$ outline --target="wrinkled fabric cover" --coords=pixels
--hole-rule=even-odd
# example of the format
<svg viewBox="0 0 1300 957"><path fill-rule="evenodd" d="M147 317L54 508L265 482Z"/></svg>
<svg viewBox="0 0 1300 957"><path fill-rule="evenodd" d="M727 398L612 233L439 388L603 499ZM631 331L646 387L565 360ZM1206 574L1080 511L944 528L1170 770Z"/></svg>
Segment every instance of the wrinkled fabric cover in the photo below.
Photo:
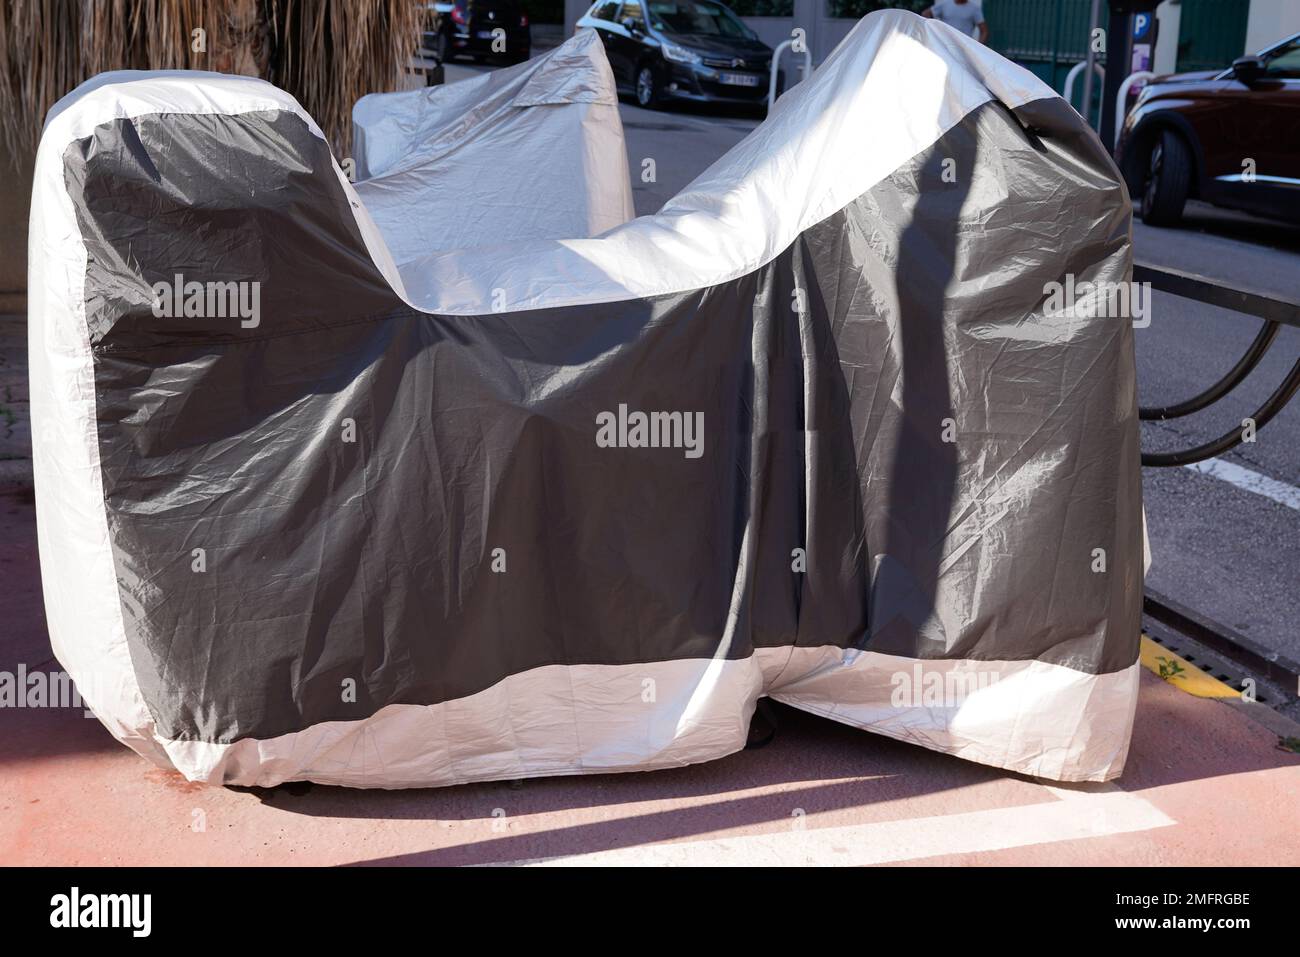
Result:
<svg viewBox="0 0 1300 957"><path fill-rule="evenodd" d="M398 266L436 251L545 239L593 237L635 216L614 79L597 34L585 29L559 47L535 59L462 82L405 92L367 95L353 109L354 151L358 194L381 231Z"/></svg>
<svg viewBox="0 0 1300 957"><path fill-rule="evenodd" d="M266 785L297 779L379 788L664 767L717 758L743 747L756 700L765 695L841 722L987 764L1062 780L1106 780L1123 770L1136 698L1142 549L1132 330L1128 320L1047 309L1053 281L1123 282L1131 275L1130 202L1113 164L1074 110L1031 75L943 25L894 11L868 15L812 77L778 101L767 121L652 217L637 218L593 238L537 239L404 256L332 159L318 127L290 96L258 80L209 74L114 74L92 80L52 110L37 159L31 234L31 376L41 560L52 646L96 714L118 738L159 764L211 783ZM159 309L190 282L258 292L256 315ZM567 174L535 152L530 188L564 190Z"/></svg>

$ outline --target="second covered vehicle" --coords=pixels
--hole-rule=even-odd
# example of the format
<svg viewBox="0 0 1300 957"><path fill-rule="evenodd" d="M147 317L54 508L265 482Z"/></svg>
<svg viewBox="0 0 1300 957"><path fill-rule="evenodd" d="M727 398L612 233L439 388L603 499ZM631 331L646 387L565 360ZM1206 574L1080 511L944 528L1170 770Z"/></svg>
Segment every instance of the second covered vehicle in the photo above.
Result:
<svg viewBox="0 0 1300 957"><path fill-rule="evenodd" d="M767 99L772 52L726 5L710 0L599 0L577 24L596 30L602 39L619 89L633 93L641 106L649 107L671 99L761 106Z"/></svg>

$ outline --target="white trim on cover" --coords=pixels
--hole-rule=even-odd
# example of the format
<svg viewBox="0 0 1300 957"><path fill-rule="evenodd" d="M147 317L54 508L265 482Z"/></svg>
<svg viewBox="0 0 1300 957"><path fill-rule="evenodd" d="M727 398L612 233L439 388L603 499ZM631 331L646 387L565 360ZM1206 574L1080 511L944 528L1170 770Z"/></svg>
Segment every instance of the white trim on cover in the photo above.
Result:
<svg viewBox="0 0 1300 957"><path fill-rule="evenodd" d="M757 699L763 695L853 726L996 767L1063 781L1105 781L1120 775L1126 757L1136 701L1138 664L1114 673L1094 675L1039 661L923 660L836 648L759 648L752 656L736 660L692 659L625 665L549 665L510 676L479 693L433 705L392 705L363 720L326 722L268 740L245 739L231 744L160 740L175 767L191 780L227 785L268 786L295 780L359 787L426 787L520 778L657 769L713 760L743 749ZM911 695L925 695L930 682L952 685L949 675L973 678L964 693L924 707L911 706ZM783 673L803 676L782 682ZM894 704L901 693L907 706Z"/></svg>

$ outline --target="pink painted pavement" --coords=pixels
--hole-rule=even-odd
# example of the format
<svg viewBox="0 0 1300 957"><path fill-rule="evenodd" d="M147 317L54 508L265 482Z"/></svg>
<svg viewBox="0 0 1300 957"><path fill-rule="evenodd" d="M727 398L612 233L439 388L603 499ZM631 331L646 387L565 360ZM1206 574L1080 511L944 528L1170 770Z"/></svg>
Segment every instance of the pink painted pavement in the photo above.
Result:
<svg viewBox="0 0 1300 957"><path fill-rule="evenodd" d="M1144 671L1134 742L1125 774L1116 787L1058 787L944 756L779 707L780 731L771 745L703 765L672 770L388 792L296 784L269 790L214 788L188 783L176 774L158 770L113 741L98 722L70 709L0 709L0 864L83 865L464 864L565 859L615 863L903 863L1093 865L1300 864L1300 756L1278 748L1278 733L1257 723L1242 707L1189 696ZM0 670L56 668L44 625L31 493L18 487L0 496Z"/></svg>

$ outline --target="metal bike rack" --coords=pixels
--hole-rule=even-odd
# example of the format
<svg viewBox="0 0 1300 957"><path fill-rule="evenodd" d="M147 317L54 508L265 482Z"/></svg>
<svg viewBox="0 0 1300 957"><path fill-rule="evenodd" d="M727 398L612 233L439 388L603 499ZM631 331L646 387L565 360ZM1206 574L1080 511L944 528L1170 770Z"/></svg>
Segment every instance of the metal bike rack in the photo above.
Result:
<svg viewBox="0 0 1300 957"><path fill-rule="evenodd" d="M1074 84L1077 77L1087 66L1087 61L1081 61L1069 70L1067 74L1064 86L1063 97L1072 106L1072 97ZM1100 64L1093 62L1094 72L1104 80L1105 70ZM1090 109L1090 104L1084 103L1080 114L1091 127L1087 114Z"/></svg>
<svg viewBox="0 0 1300 957"><path fill-rule="evenodd" d="M1147 422L1183 417L1206 408L1226 396L1256 368L1284 325L1300 327L1300 305L1228 286L1186 272L1134 264L1133 281L1150 283L1151 289L1263 319L1264 323L1240 359L1225 375L1202 392L1186 400L1165 406L1139 408L1139 418ZM1300 663L1176 602L1146 587L1143 610L1150 618L1189 637L1284 687L1300 689ZM1142 466L1173 467L1202 461L1234 448L1245 440L1240 428L1199 446L1172 453L1141 453ZM1257 430L1262 428L1300 391L1300 358L1287 375L1253 416Z"/></svg>
<svg viewBox="0 0 1300 957"><path fill-rule="evenodd" d="M1136 264L1133 273L1134 282L1149 283L1152 289L1260 318L1265 322L1249 347L1228 373L1204 391L1188 399L1167 406L1139 408L1139 419L1160 421L1189 415L1216 403L1239 385L1257 366L1274 341L1282 325L1300 326L1300 305L1215 283L1190 273ZM1161 467L1182 466L1214 457L1239 445L1244 441L1243 431L1236 429L1202 445L1176 452L1141 453L1142 466ZM1258 432L1300 391L1300 362L1299 358L1282 382L1251 417Z"/></svg>
<svg viewBox="0 0 1300 957"><path fill-rule="evenodd" d="M769 86L768 107L770 111L777 98L776 89L779 70L779 63L782 52L789 48L792 48L793 38L784 41L778 45L772 56ZM801 79L806 79L812 73L812 57L806 45L802 53L804 59L803 70Z"/></svg>
<svg viewBox="0 0 1300 957"><path fill-rule="evenodd" d="M1143 81L1155 78L1157 74L1150 71L1135 71L1123 80L1117 94L1114 124L1112 134L1112 143L1118 143L1119 135L1126 116L1126 105L1127 97L1134 83L1138 81Z"/></svg>

